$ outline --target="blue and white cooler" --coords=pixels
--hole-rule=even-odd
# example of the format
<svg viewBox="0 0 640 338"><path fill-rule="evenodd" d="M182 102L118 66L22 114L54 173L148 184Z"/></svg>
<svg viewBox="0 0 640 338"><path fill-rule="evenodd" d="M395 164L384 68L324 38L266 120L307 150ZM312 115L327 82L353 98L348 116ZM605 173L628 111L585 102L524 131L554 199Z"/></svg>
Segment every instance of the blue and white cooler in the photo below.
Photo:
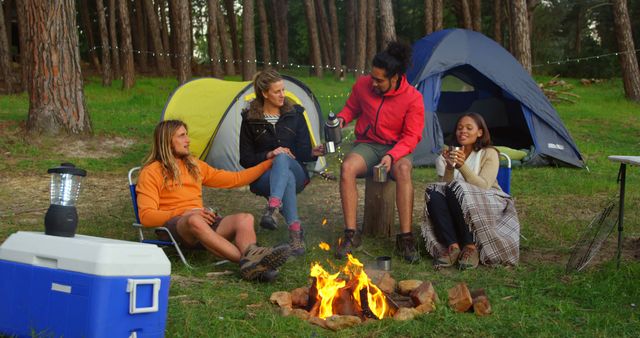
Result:
<svg viewBox="0 0 640 338"><path fill-rule="evenodd" d="M0 334L22 337L164 337L170 279L170 262L162 250L154 245L80 235L73 237L63 237L51 236L40 233L23 231L12 234L0 247Z"/></svg>

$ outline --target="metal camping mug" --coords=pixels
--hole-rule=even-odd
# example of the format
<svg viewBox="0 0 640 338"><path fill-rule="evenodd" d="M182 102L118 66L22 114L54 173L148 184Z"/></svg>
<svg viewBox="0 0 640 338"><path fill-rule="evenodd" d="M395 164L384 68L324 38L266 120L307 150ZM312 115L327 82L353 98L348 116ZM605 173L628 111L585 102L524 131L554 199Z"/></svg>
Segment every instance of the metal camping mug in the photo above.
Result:
<svg viewBox="0 0 640 338"><path fill-rule="evenodd" d="M333 141L329 141L325 143L325 149L326 153L334 153L335 151L335 145Z"/></svg>
<svg viewBox="0 0 640 338"><path fill-rule="evenodd" d="M376 258L376 260L377 268L381 270L388 271L392 270L391 269L391 257L387 256L380 256Z"/></svg>
<svg viewBox="0 0 640 338"><path fill-rule="evenodd" d="M454 151L460 151L461 149L461 147L457 146L450 146L449 149L449 157L452 162L453 160L454 162L455 158L453 154Z"/></svg>
<svg viewBox="0 0 640 338"><path fill-rule="evenodd" d="M387 181L387 173L386 166L382 165L378 164L380 165L375 165L373 168L373 178L374 182L376 182L383 183Z"/></svg>

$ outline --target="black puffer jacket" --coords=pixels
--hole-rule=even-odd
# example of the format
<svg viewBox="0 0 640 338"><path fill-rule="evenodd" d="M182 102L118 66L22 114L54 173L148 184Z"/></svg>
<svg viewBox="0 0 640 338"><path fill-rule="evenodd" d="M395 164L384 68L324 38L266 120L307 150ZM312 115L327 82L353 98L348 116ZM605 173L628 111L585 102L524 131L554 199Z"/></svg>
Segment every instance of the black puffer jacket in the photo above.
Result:
<svg viewBox="0 0 640 338"><path fill-rule="evenodd" d="M310 136L306 121L303 114L304 108L299 105L294 105L292 110L281 114L279 119L275 126L263 119L249 119L247 110L242 112L242 120L240 135L240 164L246 168L252 167L265 160L268 152L280 147L284 147L289 148L308 175L304 162L309 162L314 161L318 158L311 155L311 143Z"/></svg>

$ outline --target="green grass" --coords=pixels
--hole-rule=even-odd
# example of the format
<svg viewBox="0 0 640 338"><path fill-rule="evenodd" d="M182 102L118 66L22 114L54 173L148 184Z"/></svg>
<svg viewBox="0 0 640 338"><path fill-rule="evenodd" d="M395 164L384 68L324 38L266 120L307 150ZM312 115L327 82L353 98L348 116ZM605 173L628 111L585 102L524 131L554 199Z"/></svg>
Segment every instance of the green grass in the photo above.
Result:
<svg viewBox="0 0 640 338"><path fill-rule="evenodd" d="M186 269L172 251L167 251L173 265L167 326L167 337L235 336L371 336L375 337L418 336L636 336L640 329L638 308L640 293L637 283L640 273L640 170L636 167L628 168L625 225L625 248L620 268L615 267L615 239L611 237L593 264L585 272L567 275L563 271L570 249L579 234L608 199L616 195L618 165L607 161L607 155L637 155L640 148L640 106L623 100L621 80L615 79L587 87L574 80L567 80L573 87L572 92L580 96L576 104L556 104L559 114L586 159L589 170L565 168L517 168L513 170L512 190L521 223L522 234L528 239L521 241L521 264L516 267L480 268L474 271L461 272L454 270L434 271L427 256L417 265L407 265L394 255L392 276L397 280L420 279L432 281L442 301L432 313L407 322L383 320L334 333L290 317L282 317L268 299L272 292L309 285L308 275L310 263L319 260L326 268L333 257L316 246L321 240L334 245L343 230L337 182L317 179L299 196L300 212L306 231L308 254L287 262L276 282L268 285L249 283L238 279L236 265L212 266L213 258L205 252L190 252L187 257L197 268ZM85 180L78 209L82 234L130 240L137 240L131 225L132 212L126 184L126 171L139 163L148 149L151 133L169 96L178 83L174 79L138 78L134 89L122 92L118 81L110 88L102 88L98 78L90 78L85 87L86 102L91 116L95 137L85 140L86 152L71 158L63 156L73 139L23 135L28 108L27 94L0 97L0 241L19 229L41 231L44 212L48 205L48 179L45 169L69 159L90 172ZM446 290L462 280L472 288L485 288L495 313L481 319L471 313L455 314L446 305ZM295 73L317 96L324 113L340 110L354 80L339 82L330 75L317 79ZM205 201L222 209L226 214L247 211L258 217L265 201L244 190L221 190L205 189ZM415 172L416 201L414 211L414 225L421 224L424 186L435 178L434 168L419 168ZM116 137L132 140L134 144L126 148L113 148L110 157L96 158L88 156L105 148L104 142ZM392 254L393 241L366 238L364 246L374 256ZM259 242L271 245L287 240L285 229L269 232L258 229ZM230 270L230 275L207 277L208 272ZM366 265L373 260L362 251L356 254ZM337 158L330 156L331 171L338 172Z"/></svg>

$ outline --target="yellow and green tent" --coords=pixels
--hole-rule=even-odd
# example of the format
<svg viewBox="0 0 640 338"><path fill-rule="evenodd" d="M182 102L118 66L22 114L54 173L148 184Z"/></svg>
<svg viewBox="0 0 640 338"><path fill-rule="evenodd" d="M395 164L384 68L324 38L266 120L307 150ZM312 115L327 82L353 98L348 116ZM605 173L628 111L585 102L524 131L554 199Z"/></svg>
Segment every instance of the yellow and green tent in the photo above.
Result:
<svg viewBox="0 0 640 338"><path fill-rule="evenodd" d="M239 137L242 118L241 113L256 96L251 82L226 81L213 78L199 78L186 83L176 89L169 98L162 114L161 120L178 119L183 121L187 124L191 141L190 146L191 152L197 157L216 168L234 171L243 169L239 162ZM310 134L312 147L321 142L322 118L320 106L308 87L298 80L288 76L283 76L285 84L286 96L305 108L305 117ZM321 172L326 166L326 160L322 156L316 162L308 164L310 172Z"/></svg>

